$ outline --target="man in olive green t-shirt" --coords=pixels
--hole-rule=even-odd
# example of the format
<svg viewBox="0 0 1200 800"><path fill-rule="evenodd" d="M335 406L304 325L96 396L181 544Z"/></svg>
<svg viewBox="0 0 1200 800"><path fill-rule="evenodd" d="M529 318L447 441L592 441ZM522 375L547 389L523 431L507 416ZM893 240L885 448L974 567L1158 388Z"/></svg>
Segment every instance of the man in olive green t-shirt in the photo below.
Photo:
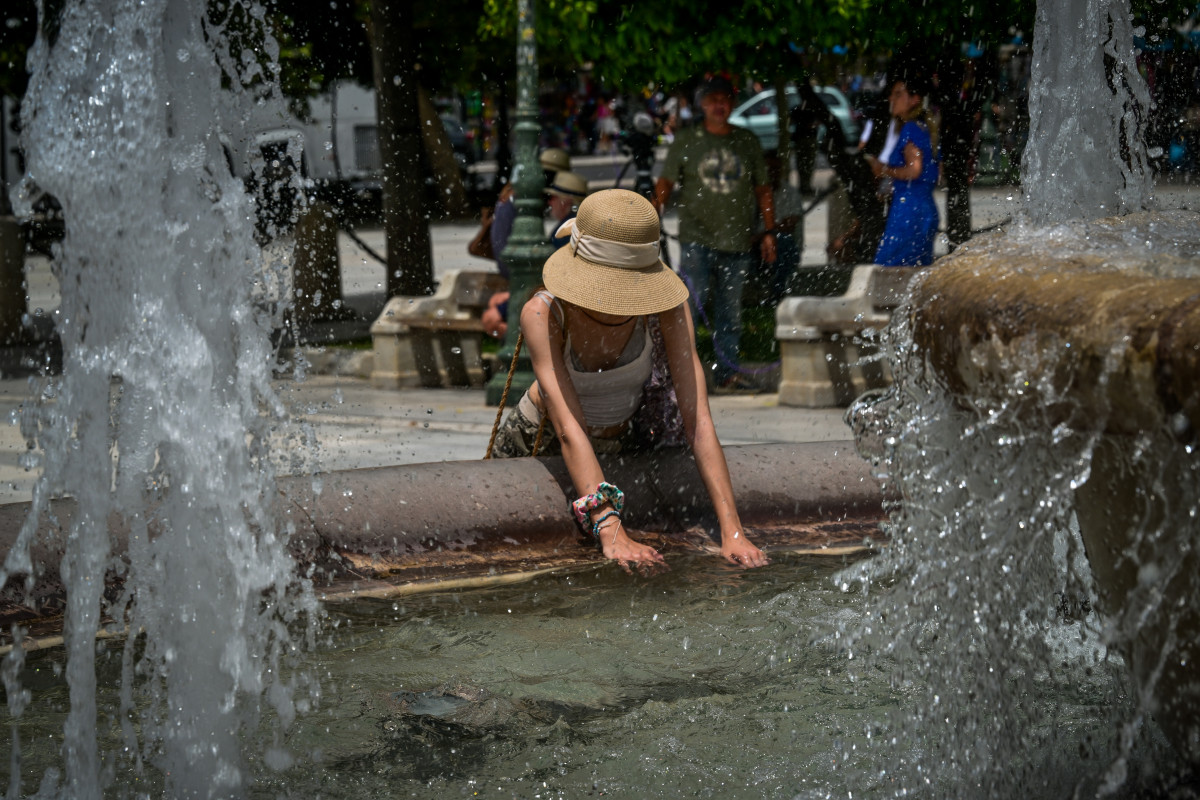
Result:
<svg viewBox="0 0 1200 800"><path fill-rule="evenodd" d="M717 360L713 368L715 384L722 389L738 385L738 354L742 290L748 273L758 261L751 252L759 212L768 233L762 238L761 255L764 261L775 262L774 214L772 196L761 146L753 133L729 124L733 98L732 84L722 77L713 77L702 86L703 125L680 132L669 150L656 186L656 202L660 215L664 213L676 182L680 187L677 199L680 217L679 234L681 249L680 271L691 289L697 320L705 320L705 304L711 295L712 323Z"/></svg>

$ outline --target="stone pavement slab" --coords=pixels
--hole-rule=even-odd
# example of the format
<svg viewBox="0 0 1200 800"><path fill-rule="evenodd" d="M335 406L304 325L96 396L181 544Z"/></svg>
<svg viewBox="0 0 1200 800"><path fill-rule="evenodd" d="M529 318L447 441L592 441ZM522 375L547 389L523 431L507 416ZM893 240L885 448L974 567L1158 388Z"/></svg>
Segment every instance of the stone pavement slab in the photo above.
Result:
<svg viewBox="0 0 1200 800"><path fill-rule="evenodd" d="M451 460L472 460L483 458L497 410L485 405L482 389L427 389L375 390L363 379L333 376L315 376L300 384L280 385L281 396L299 421L311 423L319 434L321 466L327 470ZM726 444L791 443L846 440L852 437L839 409L800 409L778 406L776 394L715 396L710 401L719 437Z"/></svg>

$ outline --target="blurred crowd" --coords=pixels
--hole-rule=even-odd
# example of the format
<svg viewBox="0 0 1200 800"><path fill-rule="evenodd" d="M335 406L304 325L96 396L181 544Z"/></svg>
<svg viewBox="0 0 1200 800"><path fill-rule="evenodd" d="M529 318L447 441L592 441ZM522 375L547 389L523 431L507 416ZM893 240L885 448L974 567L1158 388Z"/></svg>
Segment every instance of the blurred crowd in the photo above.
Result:
<svg viewBox="0 0 1200 800"><path fill-rule="evenodd" d="M668 143L679 129L694 123L694 101L680 90L669 94L654 86L648 86L635 96L600 90L585 81L581 89L562 86L541 95L542 147L558 147L576 155L608 154L617 152L622 133L634 130L634 116L640 113L648 116L653 122L655 135Z"/></svg>
<svg viewBox="0 0 1200 800"><path fill-rule="evenodd" d="M671 208L678 214L679 265L673 265L689 287L699 340L710 340L707 368L716 390L754 389L755 372L743 364L744 308L769 312L788 294L824 294L833 288L808 284L824 279L801 267L805 215L832 191L827 264L909 267L932 264L936 236L943 233L951 251L973 235L969 192L971 185L1017 182L1028 129L1031 50L1020 41L988 51L966 48L931 57L928 53L897 53L868 70L828 77L826 82L800 78L786 84L786 128L781 129L776 87L726 73L704 73L676 91L649 84L636 93L612 93L584 78L544 89L540 96L541 152L547 207L556 227L572 218L589 187L585 178L570 171L572 157L619 154L637 167L632 189L653 203L661 215ZM1140 63L1152 97L1147 119L1147 154L1160 174L1189 173L1197 168L1196 141L1200 123L1200 51L1143 51ZM494 227L486 214L480 235L492 238L491 257L505 273L501 257L511 225L511 187L504 187L494 211ZM818 165L832 169L832 187L815 197L812 173ZM933 193L939 185L945 192L945 213L940 212ZM504 315L497 307L493 328L502 335ZM551 243L558 248L567 240L551 232ZM846 210L834 214L834 201Z"/></svg>
<svg viewBox="0 0 1200 800"><path fill-rule="evenodd" d="M973 128L971 162L972 179L990 183L1016 183L1028 128L1027 94L1032 51L1020 40L989 50L967 47L960 53L938 59L927 68L935 88L930 100L935 136L946 106L958 99L968 106ZM542 129L539 146L561 148L573 155L617 154L623 138L635 130L635 119L651 119L656 143L669 144L680 130L696 123L701 113L696 89L705 76L698 75L689 85L671 88L651 84L633 93L612 91L585 74L544 87L539 99ZM1154 167L1163 175L1200 172L1200 47L1166 48L1144 45L1138 60L1152 97L1147 124L1147 144ZM845 94L857 126L886 115L888 62L881 60L868 68L838 69L820 82ZM497 146L498 112L490 101L481 117L475 121L480 158L489 156ZM734 76L735 108L769 88L759 82Z"/></svg>

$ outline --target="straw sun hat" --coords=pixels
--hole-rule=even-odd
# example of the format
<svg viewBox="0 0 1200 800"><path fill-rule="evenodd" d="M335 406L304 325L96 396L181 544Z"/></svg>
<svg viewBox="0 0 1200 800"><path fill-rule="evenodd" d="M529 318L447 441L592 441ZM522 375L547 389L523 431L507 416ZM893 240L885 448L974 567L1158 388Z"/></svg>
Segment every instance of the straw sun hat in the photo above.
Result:
<svg viewBox="0 0 1200 800"><path fill-rule="evenodd" d="M571 241L548 259L543 270L543 282L549 291L563 300L589 310L616 315L645 315L659 313L675 307L688 298L688 291L682 280L660 259L660 222L655 208L643 196L627 190L611 189L592 193L580 204L577 217L563 223L555 233L555 237L570 235Z"/></svg>
<svg viewBox="0 0 1200 800"><path fill-rule="evenodd" d="M539 161L543 169L553 171L564 171L570 169L570 157L567 151L561 148L548 148L539 153Z"/></svg>
<svg viewBox="0 0 1200 800"><path fill-rule="evenodd" d="M586 180L575 173L567 171L559 171L550 185L544 190L546 194L562 196L581 201L588 193L588 184Z"/></svg>

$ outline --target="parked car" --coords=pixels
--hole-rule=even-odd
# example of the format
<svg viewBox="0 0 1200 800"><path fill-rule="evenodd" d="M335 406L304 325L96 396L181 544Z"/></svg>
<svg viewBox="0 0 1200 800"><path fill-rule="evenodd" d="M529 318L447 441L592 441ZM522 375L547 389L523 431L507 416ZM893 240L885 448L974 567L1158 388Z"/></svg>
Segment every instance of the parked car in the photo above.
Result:
<svg viewBox="0 0 1200 800"><path fill-rule="evenodd" d="M758 93L746 101L735 107L730 117L730 123L750 130L757 135L764 150L772 150L778 148L778 128L775 89L768 89ZM848 141L857 141L859 126L856 113L844 94L837 87L816 87L816 92L839 123ZM787 87L788 108L792 109L799 105L799 92L793 87ZM824 137L824 128L818 132L819 139Z"/></svg>

